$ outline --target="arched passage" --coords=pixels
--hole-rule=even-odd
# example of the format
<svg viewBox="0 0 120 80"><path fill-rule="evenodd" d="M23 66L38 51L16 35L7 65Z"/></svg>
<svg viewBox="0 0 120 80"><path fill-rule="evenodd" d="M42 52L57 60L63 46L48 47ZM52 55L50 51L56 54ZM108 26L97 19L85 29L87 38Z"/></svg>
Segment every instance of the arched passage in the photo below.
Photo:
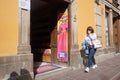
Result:
<svg viewBox="0 0 120 80"><path fill-rule="evenodd" d="M34 54L34 61L41 62L43 61L48 62L56 62L57 44L57 23L59 19L58 17L59 13L64 13L64 12L68 6L68 3L61 0L32 0L31 3L31 12L30 16L31 16L30 22L31 28L30 34L31 34L30 38L31 42L30 41L32 53ZM43 53L49 53L48 54L50 53L49 57L47 54L46 55Z"/></svg>

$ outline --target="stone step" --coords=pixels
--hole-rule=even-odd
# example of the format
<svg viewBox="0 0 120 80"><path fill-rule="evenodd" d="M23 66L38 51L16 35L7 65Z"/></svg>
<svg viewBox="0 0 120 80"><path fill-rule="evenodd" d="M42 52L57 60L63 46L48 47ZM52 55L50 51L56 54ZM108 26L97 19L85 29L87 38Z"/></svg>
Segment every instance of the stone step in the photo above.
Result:
<svg viewBox="0 0 120 80"><path fill-rule="evenodd" d="M46 80L48 78L57 74L59 74L70 70L71 68L66 67L62 67L62 68L50 71L43 73L35 75L35 80Z"/></svg>

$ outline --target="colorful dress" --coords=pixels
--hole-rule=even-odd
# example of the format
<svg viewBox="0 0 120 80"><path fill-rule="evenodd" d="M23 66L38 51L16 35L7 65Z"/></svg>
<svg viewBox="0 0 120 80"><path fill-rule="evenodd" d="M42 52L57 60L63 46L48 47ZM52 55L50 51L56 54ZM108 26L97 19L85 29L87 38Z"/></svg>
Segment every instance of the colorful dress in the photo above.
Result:
<svg viewBox="0 0 120 80"><path fill-rule="evenodd" d="M57 57L58 61L66 61L64 62L68 61L68 22L63 22L65 23L61 23L61 24L58 31L58 42L57 51L58 49L57 53Z"/></svg>

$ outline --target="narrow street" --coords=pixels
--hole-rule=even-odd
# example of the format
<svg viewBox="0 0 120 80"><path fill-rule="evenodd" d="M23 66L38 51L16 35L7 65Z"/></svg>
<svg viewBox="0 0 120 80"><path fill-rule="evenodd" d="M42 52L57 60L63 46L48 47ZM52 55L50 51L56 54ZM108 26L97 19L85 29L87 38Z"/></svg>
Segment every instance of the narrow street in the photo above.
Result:
<svg viewBox="0 0 120 80"><path fill-rule="evenodd" d="M56 75L48 77L44 79L41 80L120 80L120 55L118 55L116 56L113 58L112 58L100 63L98 63L98 67L97 68L93 70L92 68L89 73L85 73L84 70L84 69L71 70L62 72L58 74L53 73Z"/></svg>
<svg viewBox="0 0 120 80"><path fill-rule="evenodd" d="M0 38L1 36L0 43L0 80L120 80L120 0L0 0ZM97 62L98 67L93 70L89 64L96 64ZM85 66L89 61L87 66L91 68L86 68L89 73L85 73Z"/></svg>

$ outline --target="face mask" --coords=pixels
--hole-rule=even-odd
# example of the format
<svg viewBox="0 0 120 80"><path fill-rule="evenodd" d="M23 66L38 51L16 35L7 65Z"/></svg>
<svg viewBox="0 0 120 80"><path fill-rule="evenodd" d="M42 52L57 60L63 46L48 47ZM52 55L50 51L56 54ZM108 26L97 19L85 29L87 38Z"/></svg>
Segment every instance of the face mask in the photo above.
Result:
<svg viewBox="0 0 120 80"><path fill-rule="evenodd" d="M88 30L88 34L90 34L92 32Z"/></svg>

